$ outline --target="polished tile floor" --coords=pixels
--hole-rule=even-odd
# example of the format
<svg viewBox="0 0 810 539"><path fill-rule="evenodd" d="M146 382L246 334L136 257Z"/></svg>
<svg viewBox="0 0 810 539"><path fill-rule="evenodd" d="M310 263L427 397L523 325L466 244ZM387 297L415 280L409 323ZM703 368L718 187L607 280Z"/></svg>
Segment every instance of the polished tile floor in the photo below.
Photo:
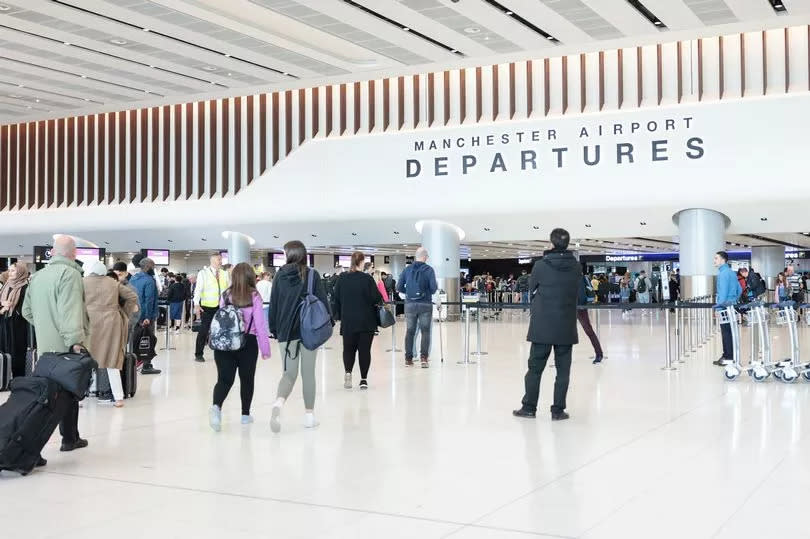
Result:
<svg viewBox="0 0 810 539"><path fill-rule="evenodd" d="M338 337L319 353L317 414L322 425L314 430L304 430L300 382L283 415L283 432L272 435L268 422L280 370L279 355L259 365L253 425L239 425L238 384L225 404L223 432L213 433L206 421L216 369L212 361L197 365L192 358L192 333L171 338L176 350L161 353L156 364L165 371L158 377L140 377L138 395L120 410L85 401L79 426L90 447L62 455L56 436L44 451L50 465L24 478L7 472L0 475L0 520L3 538L317 538L527 538L534 537L633 538L809 538L810 526L805 515L810 498L810 384L754 383L745 377L728 383L710 361L718 356L718 339L698 349L675 371L661 371L665 361L663 325L658 315L623 317L602 314L601 332L608 358L601 366L591 365L588 340L576 347L568 405L572 420L552 424L548 412L553 376L544 378L537 420L515 420L510 411L519 405L528 344L524 342L526 319L517 314L481 324L485 354L477 364L461 366L461 323L443 324L445 363L436 342L430 370L404 368L401 354L385 353L392 343L389 329L375 341L370 391L344 390ZM783 354L785 337L775 328L773 348ZM802 341L810 343L810 329L802 329Z"/></svg>

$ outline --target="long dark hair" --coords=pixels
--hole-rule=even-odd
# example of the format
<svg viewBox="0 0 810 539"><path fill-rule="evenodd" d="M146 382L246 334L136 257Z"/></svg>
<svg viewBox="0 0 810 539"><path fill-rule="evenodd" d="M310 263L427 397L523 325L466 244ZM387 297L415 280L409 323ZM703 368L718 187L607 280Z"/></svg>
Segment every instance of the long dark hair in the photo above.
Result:
<svg viewBox="0 0 810 539"><path fill-rule="evenodd" d="M299 273L302 280L306 277L306 272L308 257L307 250L304 244L298 240L293 240L286 243L283 247L286 257L286 264L294 264L299 266Z"/></svg>
<svg viewBox="0 0 810 539"><path fill-rule="evenodd" d="M248 263L241 262L233 268L231 276L231 285L229 289L231 303L236 306L243 307L252 305L254 294L257 293L256 288L256 277L254 269Z"/></svg>

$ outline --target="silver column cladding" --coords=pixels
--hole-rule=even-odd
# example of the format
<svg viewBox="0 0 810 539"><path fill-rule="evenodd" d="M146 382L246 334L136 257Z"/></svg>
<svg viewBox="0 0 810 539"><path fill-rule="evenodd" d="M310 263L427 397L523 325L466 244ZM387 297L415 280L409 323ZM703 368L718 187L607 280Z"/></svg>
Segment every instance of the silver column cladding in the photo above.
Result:
<svg viewBox="0 0 810 539"><path fill-rule="evenodd" d="M695 208L683 210L673 216L673 222L679 227L680 249L681 297L688 298L707 296L713 296L715 291L714 283L717 271L713 263L715 253L725 249L725 232L730 220L723 214L712 209Z"/></svg>

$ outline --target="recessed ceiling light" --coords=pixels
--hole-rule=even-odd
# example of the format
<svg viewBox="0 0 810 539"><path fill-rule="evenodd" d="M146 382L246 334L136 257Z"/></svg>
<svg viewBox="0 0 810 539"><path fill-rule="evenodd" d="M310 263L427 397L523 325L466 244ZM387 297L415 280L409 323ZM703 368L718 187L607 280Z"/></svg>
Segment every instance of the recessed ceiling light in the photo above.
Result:
<svg viewBox="0 0 810 539"><path fill-rule="evenodd" d="M232 56L228 53L224 53L224 56L229 58Z"/></svg>
<svg viewBox="0 0 810 539"><path fill-rule="evenodd" d="M227 73L227 76L230 76L228 77L232 76L232 73Z"/></svg>
<svg viewBox="0 0 810 539"><path fill-rule="evenodd" d="M540 227L536 225L535 226L534 224L533 229L538 230L539 230Z"/></svg>
<svg viewBox="0 0 810 539"><path fill-rule="evenodd" d="M406 32L409 32L410 30L411 29L407 27L403 27L402 30Z"/></svg>
<svg viewBox="0 0 810 539"><path fill-rule="evenodd" d="M10 6L9 6L5 4L0 4L0 11L8 11L11 9Z"/></svg>
<svg viewBox="0 0 810 539"><path fill-rule="evenodd" d="M642 221L640 223L641 226L646 226L647 224L646 222Z"/></svg>
<svg viewBox="0 0 810 539"><path fill-rule="evenodd" d="M36 98L38 99L35 99L35 102L38 103L40 102L40 99Z"/></svg>
<svg viewBox="0 0 810 539"><path fill-rule="evenodd" d="M71 46L71 43L69 42L64 42L63 44L66 46Z"/></svg>
<svg viewBox="0 0 810 539"><path fill-rule="evenodd" d="M143 28L142 30L146 32L150 32L150 29L148 28Z"/></svg>
<svg viewBox="0 0 810 539"><path fill-rule="evenodd" d="M216 66L206 65L208 66L203 66L203 70L211 72L216 71L218 68Z"/></svg>
<svg viewBox="0 0 810 539"><path fill-rule="evenodd" d="M761 217L760 220L762 221L766 221L769 219L766 217Z"/></svg>
<svg viewBox="0 0 810 539"><path fill-rule="evenodd" d="M128 43L128 41L120 38L114 38L109 40L110 43L116 45L124 45Z"/></svg>
<svg viewBox="0 0 810 539"><path fill-rule="evenodd" d="M91 100L88 98L84 98L85 101L88 102Z"/></svg>
<svg viewBox="0 0 810 539"><path fill-rule="evenodd" d="M480 33L481 29L479 27L471 26L472 27L468 27L464 28L464 32L470 34L475 34Z"/></svg>
<svg viewBox="0 0 810 539"><path fill-rule="evenodd" d="M214 81L211 81L210 84L214 84L212 85L218 84Z"/></svg>
<svg viewBox="0 0 810 539"><path fill-rule="evenodd" d="M86 79L87 77L87 76L83 74L79 76L81 76L81 78Z"/></svg>
<svg viewBox="0 0 810 539"><path fill-rule="evenodd" d="M593 226L590 224L585 224L586 229L587 228L591 228Z"/></svg>
<svg viewBox="0 0 810 539"><path fill-rule="evenodd" d="M505 14L509 16L513 15L513 12L511 11L506 11Z"/></svg>
<svg viewBox="0 0 810 539"><path fill-rule="evenodd" d="M401 234L397 231L392 232L396 235L397 235Z"/></svg>
<svg viewBox="0 0 810 539"><path fill-rule="evenodd" d="M552 36L547 36L547 39L551 41L555 41L557 39Z"/></svg>
<svg viewBox="0 0 810 539"><path fill-rule="evenodd" d="M491 229L487 227L483 227L485 228L483 230L487 232L491 231Z"/></svg>
<svg viewBox="0 0 810 539"><path fill-rule="evenodd" d="M143 91L146 93L150 93L150 90L146 89Z"/></svg>

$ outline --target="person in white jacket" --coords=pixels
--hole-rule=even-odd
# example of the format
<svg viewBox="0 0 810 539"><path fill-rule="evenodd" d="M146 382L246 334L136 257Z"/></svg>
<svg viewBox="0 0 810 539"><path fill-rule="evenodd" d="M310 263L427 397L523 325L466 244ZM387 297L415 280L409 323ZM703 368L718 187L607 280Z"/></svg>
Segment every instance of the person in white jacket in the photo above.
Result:
<svg viewBox="0 0 810 539"><path fill-rule="evenodd" d="M269 321L269 305L272 287L272 275L268 272L263 272L256 286L257 290L262 298L263 306L263 311L265 316L265 320Z"/></svg>
<svg viewBox="0 0 810 539"><path fill-rule="evenodd" d="M196 316L201 318L201 326L197 335L195 351L195 362L205 362L203 354L204 348L207 342L211 323L219 307L220 296L230 285L230 274L222 268L222 258L220 253L213 253L210 258L210 266L205 267L198 272L194 294L193 301Z"/></svg>

